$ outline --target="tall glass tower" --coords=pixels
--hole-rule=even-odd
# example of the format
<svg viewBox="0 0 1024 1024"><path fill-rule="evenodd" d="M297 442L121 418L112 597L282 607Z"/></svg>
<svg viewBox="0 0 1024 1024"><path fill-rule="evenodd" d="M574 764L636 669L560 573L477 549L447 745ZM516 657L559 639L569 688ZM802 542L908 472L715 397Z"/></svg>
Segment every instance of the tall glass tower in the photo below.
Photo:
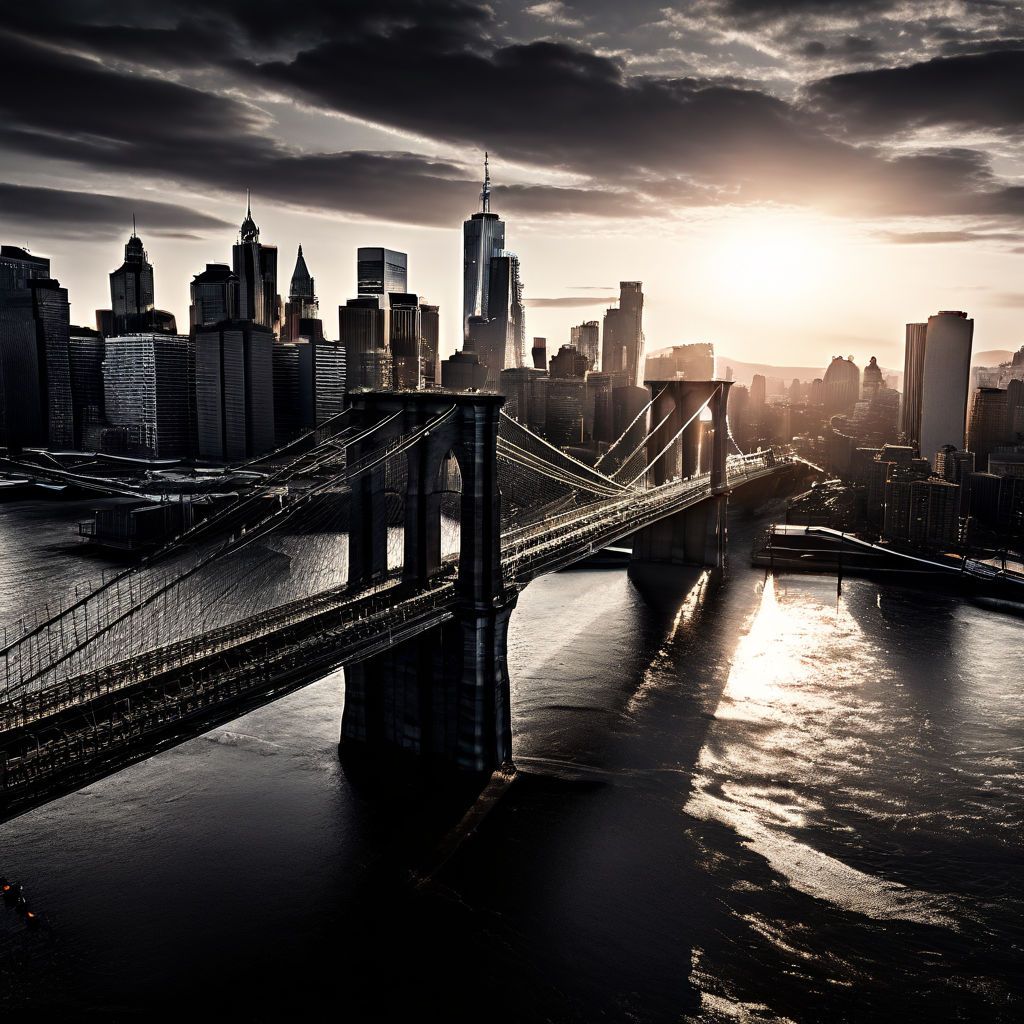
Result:
<svg viewBox="0 0 1024 1024"><path fill-rule="evenodd" d="M464 222L464 338L468 338L469 322L470 317L489 317L488 299L489 295L491 260L505 250L505 224L490 209L490 183L488 157L485 153L484 177L481 195L481 209Z"/></svg>
<svg viewBox="0 0 1024 1024"><path fill-rule="evenodd" d="M154 272L141 239L137 235L133 218L133 232L125 246L123 265L110 274L110 286L114 331L116 335L143 330L152 324L151 315L154 309Z"/></svg>

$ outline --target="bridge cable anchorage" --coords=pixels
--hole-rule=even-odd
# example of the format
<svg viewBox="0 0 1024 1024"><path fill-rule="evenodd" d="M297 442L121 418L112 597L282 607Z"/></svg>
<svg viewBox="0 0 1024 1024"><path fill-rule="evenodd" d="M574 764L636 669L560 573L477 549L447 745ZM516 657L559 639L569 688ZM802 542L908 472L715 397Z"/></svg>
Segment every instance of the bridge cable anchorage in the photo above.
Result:
<svg viewBox="0 0 1024 1024"><path fill-rule="evenodd" d="M603 461L618 445L629 433L636 424L648 411L652 406L668 389L667 383L657 395L652 396L650 400L640 411L620 435L612 443L609 447L595 462L595 469L600 466Z"/></svg>
<svg viewBox="0 0 1024 1024"><path fill-rule="evenodd" d="M404 454L430 429L455 412L454 405L417 431L369 453L360 463L310 488L296 498L282 503L269 515L263 515L256 523L244 524L223 545L204 555L198 551L191 565L167 567L161 576L153 559L104 581L89 594L53 615L36 622L0 651L4 656L5 691L8 695L48 676L66 662L70 670L89 667L85 662L110 662L101 650L94 658L83 657L83 651L105 635L130 656L147 643L143 634L133 628L125 636L125 624L140 612L163 601L166 609L169 591L175 590L176 612L187 617L188 607L177 606L182 583L230 554L252 545L273 530L276 524L289 521L310 502L329 491L347 488L347 481ZM229 579L222 589L197 588L193 621L205 625L209 617L209 598L237 589L242 579ZM364 439L395 420L394 414L346 441L344 447ZM338 446L333 440L331 454L313 465L333 460ZM243 567L243 579L253 574L256 566ZM307 529L318 529L316 522L309 522ZM398 546L393 538L388 547Z"/></svg>
<svg viewBox="0 0 1024 1024"><path fill-rule="evenodd" d="M673 437L645 468L635 477L630 482L629 487L642 477L665 455L693 422L710 403L711 399L723 390L720 384L697 409L676 433Z"/></svg>

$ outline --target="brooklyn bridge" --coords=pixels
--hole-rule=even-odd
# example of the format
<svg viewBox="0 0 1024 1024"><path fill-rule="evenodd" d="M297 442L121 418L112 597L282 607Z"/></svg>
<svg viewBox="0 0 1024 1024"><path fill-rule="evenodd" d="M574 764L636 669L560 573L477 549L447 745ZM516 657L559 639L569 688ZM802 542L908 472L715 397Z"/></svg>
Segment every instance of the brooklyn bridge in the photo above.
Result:
<svg viewBox="0 0 1024 1024"><path fill-rule="evenodd" d="M778 451L738 452L726 418L728 381L647 381L651 399L593 467L559 450L501 411L502 397L485 393L395 392L353 394L349 408L316 430L246 467L261 474L261 482L136 565L103 579L87 592L62 595L3 635L0 674L0 819L8 818L345 667L345 691L340 740L343 752L419 757L472 772L488 772L512 759L512 721L506 653L508 623L521 590L540 575L562 569L618 542L631 544L631 572L677 573L682 565L718 566L724 557L726 505L730 494L769 493L809 469L792 455Z"/></svg>

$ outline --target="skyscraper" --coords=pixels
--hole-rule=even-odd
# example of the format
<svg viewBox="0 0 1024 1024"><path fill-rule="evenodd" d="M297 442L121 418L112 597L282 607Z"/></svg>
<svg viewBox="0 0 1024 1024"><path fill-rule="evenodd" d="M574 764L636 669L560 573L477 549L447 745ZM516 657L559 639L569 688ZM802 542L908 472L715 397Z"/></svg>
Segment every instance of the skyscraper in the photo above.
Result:
<svg viewBox="0 0 1024 1024"><path fill-rule="evenodd" d="M498 359L501 365L489 366L489 374L497 383L497 376L503 368L523 366L525 350L525 320L519 259L514 253L503 250L491 258L490 264L487 315L495 341L494 357Z"/></svg>
<svg viewBox="0 0 1024 1024"><path fill-rule="evenodd" d="M154 309L154 273L141 239L137 236L133 220L133 231L124 249L124 261L121 266L110 274L111 307L113 315L113 325L115 333L122 334L143 329L147 317Z"/></svg>
<svg viewBox="0 0 1024 1024"><path fill-rule="evenodd" d="M141 332L177 333L175 316L169 312L155 308L154 271L141 239L137 235L133 217L133 231L124 248L124 260L121 266L110 274L111 310L96 310L97 328L107 336Z"/></svg>
<svg viewBox="0 0 1024 1024"><path fill-rule="evenodd" d="M481 194L481 210L473 214L463 225L464 275L464 292L463 315L464 337L469 338L469 322L471 317L489 317L490 262L505 250L505 224L490 209L490 197L491 189L488 158L485 153L484 178Z"/></svg>
<svg viewBox="0 0 1024 1024"><path fill-rule="evenodd" d="M628 386L638 386L642 384L641 376L643 340L642 322L643 304L642 283L637 281L622 281L620 285L619 307L608 309L604 317L601 371L608 373L625 372Z"/></svg>
<svg viewBox="0 0 1024 1024"><path fill-rule="evenodd" d="M274 337L270 329L246 319L225 321L198 330L196 334L196 398L199 454L201 458L219 461L234 461L256 456L272 449L275 439L273 388L273 359Z"/></svg>
<svg viewBox="0 0 1024 1024"><path fill-rule="evenodd" d="M554 379L565 379L569 378L584 379L588 368L587 358L574 347L570 345L563 345L556 354L552 356L549 362L549 378Z"/></svg>
<svg viewBox="0 0 1024 1024"><path fill-rule="evenodd" d="M204 272L194 276L191 285L190 326L193 334L198 327L215 324L226 319L234 319L238 317L239 301L239 283L237 275L225 264L207 264Z"/></svg>
<svg viewBox="0 0 1024 1024"><path fill-rule="evenodd" d="M190 342L187 337L150 333L108 338L104 341L103 394L106 419L112 428L122 434L118 450L155 457L175 457L187 455L189 450L188 351Z"/></svg>
<svg viewBox="0 0 1024 1024"><path fill-rule="evenodd" d="M69 340L69 358L73 407L75 447L80 451L98 451L101 445L102 431L105 421L103 366L105 352L104 339L100 332L86 327L71 326Z"/></svg>
<svg viewBox="0 0 1024 1024"><path fill-rule="evenodd" d="M907 323L905 331L905 353L902 400L900 410L900 430L909 444L916 445L920 440L921 414L921 400L923 380L925 347L928 324L924 323Z"/></svg>
<svg viewBox="0 0 1024 1024"><path fill-rule="evenodd" d="M853 408L860 395L860 372L851 355L848 359L835 355L823 374L825 416L848 415L853 412Z"/></svg>
<svg viewBox="0 0 1024 1024"><path fill-rule="evenodd" d="M0 248L0 378L3 429L10 445L45 444L52 448L71 448L74 444L74 424L69 351L70 308L66 289L49 276L49 261L12 246Z"/></svg>
<svg viewBox="0 0 1024 1024"><path fill-rule="evenodd" d="M391 292L408 293L408 257L405 253L381 247L358 247L357 252L357 292L358 296L375 295L385 295Z"/></svg>
<svg viewBox="0 0 1024 1024"><path fill-rule="evenodd" d="M344 306L339 307L339 339L346 352L349 391L363 389L382 390L392 387L392 368L389 347L390 311L384 295L378 296L365 296L348 300Z"/></svg>
<svg viewBox="0 0 1024 1024"><path fill-rule="evenodd" d="M585 356L588 360L588 369L593 370L597 368L600 355L599 330L600 326L598 321L592 320L570 328L570 344Z"/></svg>
<svg viewBox="0 0 1024 1024"><path fill-rule="evenodd" d="M48 258L34 256L22 248L6 245L0 247L0 444L16 449L26 445L41 445L46 443L46 423L42 390L45 383L40 360L30 281L49 279L50 267Z"/></svg>
<svg viewBox="0 0 1024 1024"><path fill-rule="evenodd" d="M922 457L931 460L943 445L951 444L960 450L964 444L973 332L973 321L962 311L940 311L937 315L929 317L926 335L921 391L920 452Z"/></svg>
<svg viewBox="0 0 1024 1024"><path fill-rule="evenodd" d="M531 352L533 367L540 370L547 371L546 337L534 337Z"/></svg>
<svg viewBox="0 0 1024 1024"><path fill-rule="evenodd" d="M285 305L281 334L281 341L296 341L303 337L318 341L323 341L323 326L319 316L319 309L314 280L310 274L303 255L302 246L299 244L295 266L289 288L288 301Z"/></svg>
<svg viewBox="0 0 1024 1024"><path fill-rule="evenodd" d="M319 425L343 411L345 390L345 350L341 345L328 342L319 343L304 339L294 342L282 342L274 345L272 354L274 414L275 431L278 444L286 443L298 434Z"/></svg>
<svg viewBox="0 0 1024 1024"><path fill-rule="evenodd" d="M233 268L238 281L238 318L251 321L274 331L279 330L277 283L277 248L260 242L259 230L252 217L250 200L247 194L247 207L246 216L240 227L238 242L233 247Z"/></svg>
<svg viewBox="0 0 1024 1024"><path fill-rule="evenodd" d="M861 394L861 399L869 399L878 393L880 388L884 387L884 381L881 369L877 364L877 360L875 356L871 356L868 364L864 369L863 374Z"/></svg>
<svg viewBox="0 0 1024 1024"><path fill-rule="evenodd" d="M422 383L424 387L438 386L440 382L439 349L439 306L420 303L421 330L421 371Z"/></svg>
<svg viewBox="0 0 1024 1024"><path fill-rule="evenodd" d="M999 446L1011 441L1008 410L1008 392L1003 389L988 387L980 387L974 392L967 433L967 449L974 454L976 465L982 471L988 470L988 458L992 451Z"/></svg>
<svg viewBox="0 0 1024 1024"><path fill-rule="evenodd" d="M414 390L420 387L422 333L419 304L417 294L392 292L387 295L390 311L390 330L389 345L392 361L393 387L398 390Z"/></svg>

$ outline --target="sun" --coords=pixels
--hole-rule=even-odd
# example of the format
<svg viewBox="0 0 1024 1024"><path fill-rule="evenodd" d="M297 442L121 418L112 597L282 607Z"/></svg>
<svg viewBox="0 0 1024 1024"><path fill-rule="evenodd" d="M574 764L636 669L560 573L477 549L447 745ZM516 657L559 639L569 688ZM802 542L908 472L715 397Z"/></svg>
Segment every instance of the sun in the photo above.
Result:
<svg viewBox="0 0 1024 1024"><path fill-rule="evenodd" d="M736 298L763 301L796 299L810 292L823 280L828 255L819 231L797 217L759 212L735 217L724 223L710 247L712 270L716 282L723 292Z"/></svg>

